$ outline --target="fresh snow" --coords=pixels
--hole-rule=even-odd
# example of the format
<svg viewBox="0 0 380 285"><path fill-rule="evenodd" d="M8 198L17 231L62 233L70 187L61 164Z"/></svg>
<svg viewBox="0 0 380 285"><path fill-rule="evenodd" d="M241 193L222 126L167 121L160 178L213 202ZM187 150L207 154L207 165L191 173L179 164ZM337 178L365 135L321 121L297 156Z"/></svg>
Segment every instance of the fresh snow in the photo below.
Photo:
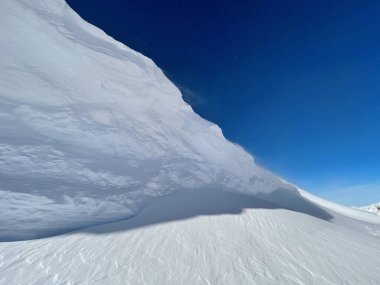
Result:
<svg viewBox="0 0 380 285"><path fill-rule="evenodd" d="M182 99L180 92L151 60L109 37L105 33L81 19L63 0L1 0L0 5L0 276L0 284L376 284L380 282L380 216L329 202L299 189L258 166L252 157L239 146L226 140L218 126L199 117Z"/></svg>

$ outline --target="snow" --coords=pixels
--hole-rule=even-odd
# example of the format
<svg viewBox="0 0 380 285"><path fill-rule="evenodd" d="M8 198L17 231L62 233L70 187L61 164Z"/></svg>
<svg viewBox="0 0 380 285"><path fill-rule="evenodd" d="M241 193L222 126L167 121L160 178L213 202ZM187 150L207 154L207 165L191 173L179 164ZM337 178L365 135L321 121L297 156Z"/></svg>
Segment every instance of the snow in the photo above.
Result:
<svg viewBox="0 0 380 285"><path fill-rule="evenodd" d="M367 206L359 207L354 207L357 209L372 213L374 213L378 215L380 215L380 202L378 203L372 204Z"/></svg>
<svg viewBox="0 0 380 285"><path fill-rule="evenodd" d="M217 191L203 191L197 190L183 192L167 197L152 199L138 216L125 221L89 228L74 233L38 240L0 244L1 268L0 284L204 284L378 284L380 243L379 237L371 236L359 231L338 225L314 216L294 211L285 210L270 202L244 195Z"/></svg>
<svg viewBox="0 0 380 285"><path fill-rule="evenodd" d="M0 2L0 175L1 207L4 213L0 217L0 240L17 240L47 236L62 232L129 217L137 213L147 197L167 195L180 189L221 188L236 189L241 192L269 191L282 187L293 187L256 166L252 157L239 146L226 140L218 126L199 117L182 99L180 92L151 60L109 37L102 31L84 21L62 0L45 1L39 0L5 0ZM14 200L22 202L14 209Z"/></svg>
<svg viewBox="0 0 380 285"><path fill-rule="evenodd" d="M252 156L239 146L226 140L218 126L199 117L182 99L180 92L151 60L109 37L104 32L84 21L62 0L1 0L0 8L0 284L293 284L378 284L380 279L380 216L342 206L322 199L300 189L257 165Z"/></svg>

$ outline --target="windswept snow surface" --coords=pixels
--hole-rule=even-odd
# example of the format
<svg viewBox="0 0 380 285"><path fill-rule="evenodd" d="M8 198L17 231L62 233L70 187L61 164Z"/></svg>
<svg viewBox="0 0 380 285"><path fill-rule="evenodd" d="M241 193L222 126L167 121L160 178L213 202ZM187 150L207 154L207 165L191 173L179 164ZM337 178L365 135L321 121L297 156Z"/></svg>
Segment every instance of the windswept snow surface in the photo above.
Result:
<svg viewBox="0 0 380 285"><path fill-rule="evenodd" d="M246 195L213 191L196 191L192 190L161 198L157 198L149 202L140 214L128 220L95 227L64 235L38 240L8 243L0 243L0 284L139 284L319 284L379 284L380 275L379 270L380 238L306 214L279 208L276 204Z"/></svg>
<svg viewBox="0 0 380 285"><path fill-rule="evenodd" d="M201 118L182 100L180 92L151 60L107 36L100 30L84 21L62 0L0 0L0 284L273 284L380 284L380 216L341 206L314 196L288 183L257 166L252 157L240 147L226 140L219 127ZM27 240L47 236L54 236L37 240Z"/></svg>

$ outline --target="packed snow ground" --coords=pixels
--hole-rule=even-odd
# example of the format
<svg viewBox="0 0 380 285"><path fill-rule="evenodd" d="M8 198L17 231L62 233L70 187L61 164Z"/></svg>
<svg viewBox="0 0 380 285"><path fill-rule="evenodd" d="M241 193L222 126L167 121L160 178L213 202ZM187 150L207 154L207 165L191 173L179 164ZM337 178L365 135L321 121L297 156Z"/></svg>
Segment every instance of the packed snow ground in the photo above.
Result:
<svg viewBox="0 0 380 285"><path fill-rule="evenodd" d="M0 284L278 284L378 284L380 279L380 216L341 206L314 196L286 182L256 165L252 157L240 147L226 140L217 126L201 118L182 100L180 92L151 60L121 44L81 19L63 0L1 0L0 8ZM47 236L53 236L37 240L27 240Z"/></svg>
<svg viewBox="0 0 380 285"><path fill-rule="evenodd" d="M283 209L272 203L253 197L237 194L214 191L187 191L171 196L151 200L141 213L135 217L125 221L95 227L64 235L38 240L0 244L0 284L139 284L334 284L378 284L380 276L379 269L380 237L372 236L356 229L337 224L311 215Z"/></svg>

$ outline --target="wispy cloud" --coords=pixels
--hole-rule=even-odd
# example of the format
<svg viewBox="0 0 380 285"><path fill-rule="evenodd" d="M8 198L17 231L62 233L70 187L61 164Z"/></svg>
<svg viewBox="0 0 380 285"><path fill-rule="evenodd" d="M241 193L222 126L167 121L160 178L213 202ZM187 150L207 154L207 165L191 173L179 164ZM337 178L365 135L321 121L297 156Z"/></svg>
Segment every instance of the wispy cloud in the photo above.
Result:
<svg viewBox="0 0 380 285"><path fill-rule="evenodd" d="M327 187L319 193L319 195L330 200L343 204L350 206L364 206L370 204L375 203L380 201L380 182L375 182L377 183L360 184L349 186L344 186L340 187L336 185L332 188Z"/></svg>

